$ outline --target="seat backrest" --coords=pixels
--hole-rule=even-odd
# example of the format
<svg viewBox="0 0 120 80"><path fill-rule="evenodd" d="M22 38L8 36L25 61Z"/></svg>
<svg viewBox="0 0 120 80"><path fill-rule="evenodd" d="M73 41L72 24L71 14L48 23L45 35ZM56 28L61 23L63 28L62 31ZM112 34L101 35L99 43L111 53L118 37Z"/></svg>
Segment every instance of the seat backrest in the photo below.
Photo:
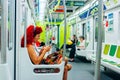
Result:
<svg viewBox="0 0 120 80"><path fill-rule="evenodd" d="M109 54L110 56L114 56L117 49L117 45L111 45L110 51Z"/></svg>
<svg viewBox="0 0 120 80"><path fill-rule="evenodd" d="M118 45L112 44L104 44L103 53L102 51L103 55L102 53L102 58L108 60L108 61L119 62L120 64L120 58L119 60L120 56L120 45L118 48ZM117 60L117 58L118 58L118 59Z"/></svg>
<svg viewBox="0 0 120 80"><path fill-rule="evenodd" d="M63 79L64 65L65 64L64 61L60 64L48 65L42 64L38 65L34 65L31 61L28 54L27 48L20 48L20 52L21 50L20 55L20 60L19 58L20 68L19 66L20 70L19 68L20 74L19 72L20 78L20 80L57 80L55 79L59 80L62 80ZM59 68L60 71L57 73L39 73L39 70L38 73L34 72L34 70L45 69L46 68L48 69L53 68L51 69L55 68L53 69Z"/></svg>
<svg viewBox="0 0 120 80"><path fill-rule="evenodd" d="M86 49L85 47L85 50L92 50L92 42L86 42L85 45Z"/></svg>
<svg viewBox="0 0 120 80"><path fill-rule="evenodd" d="M104 55L108 55L108 53L110 49L110 45L108 44L104 44L103 53Z"/></svg>
<svg viewBox="0 0 120 80"><path fill-rule="evenodd" d="M116 53L116 57L120 59L120 47L119 45Z"/></svg>
<svg viewBox="0 0 120 80"><path fill-rule="evenodd" d="M111 48L111 44L105 43L103 43L102 46L102 58L105 59L109 59L109 53Z"/></svg>
<svg viewBox="0 0 120 80"><path fill-rule="evenodd" d="M120 45L118 45L116 53L116 55L114 56L117 63L120 64Z"/></svg>
<svg viewBox="0 0 120 80"><path fill-rule="evenodd" d="M89 44L89 42L85 42L85 46L86 48Z"/></svg>

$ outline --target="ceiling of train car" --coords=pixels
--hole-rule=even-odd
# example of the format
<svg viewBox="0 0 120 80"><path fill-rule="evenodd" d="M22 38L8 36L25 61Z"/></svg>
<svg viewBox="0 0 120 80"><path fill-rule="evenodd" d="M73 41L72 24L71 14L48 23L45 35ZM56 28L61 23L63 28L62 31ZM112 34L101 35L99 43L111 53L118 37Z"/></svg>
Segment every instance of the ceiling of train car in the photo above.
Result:
<svg viewBox="0 0 120 80"><path fill-rule="evenodd" d="M47 20L49 16L49 21L52 21L50 20L60 22L64 19L64 9L62 0L60 0L59 6L58 6L56 10L52 12L51 13L51 17L49 13L50 13L50 12L47 12L46 11L45 18ZM66 0L66 11L67 9L66 13L67 11L67 16L74 12L78 9L82 7L87 3L92 0ZM54 9L54 8L57 4L59 0L48 0L48 2L49 10ZM51 20L51 18L52 18L52 19Z"/></svg>

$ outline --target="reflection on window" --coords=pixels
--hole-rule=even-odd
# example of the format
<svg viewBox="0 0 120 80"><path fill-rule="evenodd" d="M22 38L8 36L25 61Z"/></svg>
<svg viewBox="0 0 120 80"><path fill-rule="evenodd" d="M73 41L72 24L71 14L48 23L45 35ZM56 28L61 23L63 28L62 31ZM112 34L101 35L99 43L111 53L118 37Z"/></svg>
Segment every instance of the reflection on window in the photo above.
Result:
<svg viewBox="0 0 120 80"><path fill-rule="evenodd" d="M98 42L98 18L96 18L95 21L95 42ZM105 40L105 31L103 26L102 37L102 42L106 41Z"/></svg>
<svg viewBox="0 0 120 80"><path fill-rule="evenodd" d="M1 62L1 17L2 19L1 14L1 0L0 1L0 64Z"/></svg>
<svg viewBox="0 0 120 80"><path fill-rule="evenodd" d="M0 1L0 53L1 51L1 0Z"/></svg>
<svg viewBox="0 0 120 80"><path fill-rule="evenodd" d="M98 40L98 18L96 18L95 21L95 42L99 41Z"/></svg>
<svg viewBox="0 0 120 80"><path fill-rule="evenodd" d="M1 50L1 18L0 20L0 52Z"/></svg>
<svg viewBox="0 0 120 80"><path fill-rule="evenodd" d="M12 39L13 34L12 25L11 27L12 24L11 15L12 17L11 12L11 7L10 2L11 4L10 0L8 0L8 49L11 50L12 49L13 41L13 37Z"/></svg>

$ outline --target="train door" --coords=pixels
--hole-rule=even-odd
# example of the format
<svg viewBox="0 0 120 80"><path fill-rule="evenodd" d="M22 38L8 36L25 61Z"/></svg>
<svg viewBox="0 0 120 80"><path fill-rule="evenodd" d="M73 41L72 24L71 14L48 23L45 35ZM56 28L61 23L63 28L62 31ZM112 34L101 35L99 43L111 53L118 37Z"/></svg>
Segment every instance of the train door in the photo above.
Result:
<svg viewBox="0 0 120 80"><path fill-rule="evenodd" d="M7 54L7 61L9 65L10 69L10 73L12 74L11 77L12 75L12 79L14 79L14 54L15 56L14 51L14 44L15 46L14 38L15 24L15 0L8 0L8 22L7 33L8 37L7 35L8 39L8 41L7 48L8 46L7 51L8 49Z"/></svg>
<svg viewBox="0 0 120 80"><path fill-rule="evenodd" d="M21 60L21 54L20 56L21 52L20 49L21 45L20 42L21 44L21 39L26 30L26 29L28 22L27 21L28 17L26 17L30 15L29 14L28 15L29 11L26 4L27 1L25 0L17 0L16 5L16 33L15 31L16 35L15 34L16 38L16 41L15 39L16 43L16 49L15 53L16 51L15 58L16 58L15 61L16 64L14 65L16 66L15 69L15 80L20 80L21 78L20 79L21 68L21 64L20 66ZM30 17L29 18L31 21ZM25 42L26 44L26 41Z"/></svg>
<svg viewBox="0 0 120 80"><path fill-rule="evenodd" d="M87 38L87 30L86 32L87 28L86 30L87 24L88 23L83 23L82 26L82 36L84 36L87 42L88 39Z"/></svg>
<svg viewBox="0 0 120 80"><path fill-rule="evenodd" d="M14 37L13 39L14 33L14 17L15 19L14 14L15 9L14 11L15 6L14 2L16 1L12 0L0 0L0 53L1 51L0 56L0 80L13 80L14 78Z"/></svg>
<svg viewBox="0 0 120 80"><path fill-rule="evenodd" d="M86 23L83 23L82 26L82 36L84 36L87 43L88 42L92 42L91 36L93 35L91 34L90 33L90 28L91 26L90 21L86 21Z"/></svg>

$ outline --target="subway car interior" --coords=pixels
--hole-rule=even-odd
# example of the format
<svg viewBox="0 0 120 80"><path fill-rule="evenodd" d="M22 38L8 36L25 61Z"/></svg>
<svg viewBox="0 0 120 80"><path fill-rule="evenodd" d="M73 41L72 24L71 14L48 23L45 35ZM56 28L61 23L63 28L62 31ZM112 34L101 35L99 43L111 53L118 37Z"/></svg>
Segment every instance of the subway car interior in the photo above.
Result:
<svg viewBox="0 0 120 80"><path fill-rule="evenodd" d="M120 0L0 0L0 80L120 80L120 37L119 33L120 27Z"/></svg>

